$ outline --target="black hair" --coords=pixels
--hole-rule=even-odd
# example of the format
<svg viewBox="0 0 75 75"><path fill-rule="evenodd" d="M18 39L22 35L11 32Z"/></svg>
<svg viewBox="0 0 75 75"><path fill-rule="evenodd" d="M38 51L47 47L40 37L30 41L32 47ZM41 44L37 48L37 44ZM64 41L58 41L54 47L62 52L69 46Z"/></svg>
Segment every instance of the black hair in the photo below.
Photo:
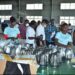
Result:
<svg viewBox="0 0 75 75"><path fill-rule="evenodd" d="M36 23L35 19L34 21L33 19L30 23L30 26L37 24Z"/></svg>
<svg viewBox="0 0 75 75"><path fill-rule="evenodd" d="M16 21L15 17L11 16L13 17L10 17L10 22L16 22Z"/></svg>
<svg viewBox="0 0 75 75"><path fill-rule="evenodd" d="M20 17L20 23L23 23L23 17Z"/></svg>
<svg viewBox="0 0 75 75"><path fill-rule="evenodd" d="M68 24L66 23L62 23L64 24L60 25L60 29L62 32L62 28L66 26L68 26Z"/></svg>
<svg viewBox="0 0 75 75"><path fill-rule="evenodd" d="M47 23L49 23L47 19L43 19L42 22L43 23L49 24Z"/></svg>
<svg viewBox="0 0 75 75"><path fill-rule="evenodd" d="M29 23L29 20L27 19L23 22L25 22Z"/></svg>

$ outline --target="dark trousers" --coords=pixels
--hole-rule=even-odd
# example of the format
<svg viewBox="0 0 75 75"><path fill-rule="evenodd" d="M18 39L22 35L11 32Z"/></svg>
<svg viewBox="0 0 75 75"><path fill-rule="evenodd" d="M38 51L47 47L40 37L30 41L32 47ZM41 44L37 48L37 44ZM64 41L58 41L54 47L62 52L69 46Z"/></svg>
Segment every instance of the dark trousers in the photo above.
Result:
<svg viewBox="0 0 75 75"><path fill-rule="evenodd" d="M37 37L36 42L37 46L40 46L40 39L38 38ZM41 41L44 46L44 41L42 39Z"/></svg>
<svg viewBox="0 0 75 75"><path fill-rule="evenodd" d="M51 45L55 45L55 42L48 42L46 39L46 46L49 46L51 43Z"/></svg>

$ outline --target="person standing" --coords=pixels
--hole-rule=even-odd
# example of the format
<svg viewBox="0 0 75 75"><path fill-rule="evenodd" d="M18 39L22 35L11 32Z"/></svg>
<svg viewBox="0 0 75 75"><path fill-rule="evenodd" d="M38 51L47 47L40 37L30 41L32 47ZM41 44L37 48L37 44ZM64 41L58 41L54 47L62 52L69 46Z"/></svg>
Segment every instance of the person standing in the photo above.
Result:
<svg viewBox="0 0 75 75"><path fill-rule="evenodd" d="M26 32L27 28L29 25L29 20L25 20L22 24L19 25L19 29L21 34L21 38L24 39L26 39Z"/></svg>
<svg viewBox="0 0 75 75"><path fill-rule="evenodd" d="M4 19L4 21L1 25L2 32L4 32L5 28L9 26L8 25L5 21Z"/></svg>
<svg viewBox="0 0 75 75"><path fill-rule="evenodd" d="M34 49L36 46L35 38L36 40L35 33L35 21L31 21L26 31L26 43L33 46Z"/></svg>
<svg viewBox="0 0 75 75"><path fill-rule="evenodd" d="M46 24L45 20L42 20L42 23L39 24L36 29L36 34L37 40L36 38L37 44L37 46L42 46L46 44L45 41L45 27L44 27Z"/></svg>
<svg viewBox="0 0 75 75"><path fill-rule="evenodd" d="M68 31L68 33L72 35L73 34L73 30L70 22L68 25L69 26Z"/></svg>
<svg viewBox="0 0 75 75"><path fill-rule="evenodd" d="M51 19L50 24L46 26L45 30L46 40L46 45L49 46L51 44L55 45L53 44L55 44L55 40L54 40L56 32L57 32L57 29L55 25L54 24L54 19Z"/></svg>

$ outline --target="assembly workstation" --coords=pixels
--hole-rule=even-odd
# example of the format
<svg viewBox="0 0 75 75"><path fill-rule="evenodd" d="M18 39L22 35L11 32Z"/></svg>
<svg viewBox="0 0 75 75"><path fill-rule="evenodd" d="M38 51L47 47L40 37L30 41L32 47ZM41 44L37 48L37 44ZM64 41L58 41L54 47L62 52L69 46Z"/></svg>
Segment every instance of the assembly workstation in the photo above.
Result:
<svg viewBox="0 0 75 75"><path fill-rule="evenodd" d="M0 75L75 75L75 0L0 0Z"/></svg>
<svg viewBox="0 0 75 75"><path fill-rule="evenodd" d="M0 46L0 63L1 63L0 65L2 66L1 69L3 66L3 70L2 72L6 74L11 74L13 69L16 68L15 70L17 70L16 65L15 67L13 63L14 63L16 63L19 70L20 70L21 74L23 73L25 74L28 72L28 75L30 72L30 75L32 74L43 75L47 75L54 74L54 75L58 74L62 75L60 74L75 74L75 70L74 66L75 67L74 65L75 61L74 63L75 58L73 56L73 59L70 51L69 53L70 49L68 50L67 51L64 57L62 59L61 51L63 51L63 48L58 48L50 45L49 47L43 46L45 47L38 47L34 49L31 45L30 48L26 43L25 45L25 41L22 39L18 39L14 40L1 40L0 43L1 43ZM21 71L20 67L18 65L19 63L19 65L24 64L26 64L24 65L29 64L30 66L28 70L30 71L26 71L26 73L24 73L24 71L27 69L24 69L21 65L22 69ZM12 70L9 64L10 63L12 63L11 65L14 66L13 68L12 66ZM14 71L17 75L18 73ZM5 66L9 65L8 66L8 67ZM10 68L10 72L9 70ZM23 72L22 71L23 69Z"/></svg>

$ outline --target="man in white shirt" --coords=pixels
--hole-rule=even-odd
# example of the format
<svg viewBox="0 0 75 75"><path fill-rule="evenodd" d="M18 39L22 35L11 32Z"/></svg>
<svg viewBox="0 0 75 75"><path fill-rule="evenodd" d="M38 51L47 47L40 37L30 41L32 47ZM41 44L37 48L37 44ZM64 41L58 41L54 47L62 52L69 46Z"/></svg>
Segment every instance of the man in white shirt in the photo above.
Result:
<svg viewBox="0 0 75 75"><path fill-rule="evenodd" d="M36 47L35 38L35 32L34 27L35 29L35 25L34 21L31 21L30 26L29 25L26 31L26 43L30 45L34 45L33 46L34 49Z"/></svg>
<svg viewBox="0 0 75 75"><path fill-rule="evenodd" d="M37 46L43 45L47 45L45 43L45 27L46 25L45 20L42 20L42 24L41 22L36 29L36 33L37 41Z"/></svg>
<svg viewBox="0 0 75 75"><path fill-rule="evenodd" d="M72 23L67 24L69 25L68 32L68 33L72 35L73 34L73 30L71 24Z"/></svg>
<svg viewBox="0 0 75 75"><path fill-rule="evenodd" d="M9 25L6 29L5 27L4 33L4 37L5 39L12 38L22 38L20 36L20 32L18 27L15 27L16 23L16 19L13 17L11 17L10 20L10 27Z"/></svg>

